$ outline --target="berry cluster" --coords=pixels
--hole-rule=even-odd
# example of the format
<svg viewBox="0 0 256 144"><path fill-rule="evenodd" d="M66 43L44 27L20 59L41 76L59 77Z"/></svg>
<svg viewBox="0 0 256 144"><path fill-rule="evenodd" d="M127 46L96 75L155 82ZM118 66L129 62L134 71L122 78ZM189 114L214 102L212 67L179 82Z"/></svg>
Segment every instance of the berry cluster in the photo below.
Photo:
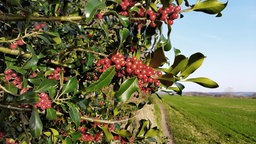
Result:
<svg viewBox="0 0 256 144"><path fill-rule="evenodd" d="M89 129L82 127L78 127L78 130L81 132L82 136L80 139L82 141L88 142L95 141L100 141L103 135L102 132L99 132L94 135L90 134L88 131Z"/></svg>
<svg viewBox="0 0 256 144"><path fill-rule="evenodd" d="M155 21L156 20L160 20L165 22L166 24L171 25L173 24L173 21L179 17L179 13L181 9L181 7L179 6L175 6L172 4L171 3L168 7L164 8L159 8L158 12L156 13L152 10L147 10L147 15L151 21L150 25L151 27L155 27L156 26Z"/></svg>
<svg viewBox="0 0 256 144"><path fill-rule="evenodd" d="M24 41L21 39L17 40L16 41L11 43L10 45L10 49L14 50L17 49L18 46L20 46L24 45Z"/></svg>
<svg viewBox="0 0 256 144"><path fill-rule="evenodd" d="M44 110L50 108L51 108L52 101L50 100L48 94L43 92L39 94L40 98L40 101L34 105L34 107L38 107L42 110Z"/></svg>
<svg viewBox="0 0 256 144"><path fill-rule="evenodd" d="M164 8L159 8L158 12L157 10L156 12L150 9L146 9L143 7L139 7L137 12L129 14L129 8L131 8L135 3L131 0L123 0L121 4L120 5L122 9L123 10L118 13L125 16L126 16L130 15L134 17L141 18L147 17L151 22L150 21L150 26L152 27L156 27L156 25L155 21L158 20L164 21L166 24L171 25L173 24L173 21L179 17L179 13L181 9L181 7L179 6L174 6L173 4L169 4L169 6ZM138 24L138 29L140 29L141 28L143 23L145 23L145 20L137 20Z"/></svg>
<svg viewBox="0 0 256 144"><path fill-rule="evenodd" d="M116 73L116 77L120 78L123 77L132 77L136 76L138 79L139 88L143 91L148 92L156 91L155 90L155 88L159 87L160 83L160 81L154 77L160 76L162 75L161 71L156 71L152 68L146 65L140 60L139 60L135 57L129 58L125 58L125 56L119 53L117 53L110 58L104 58L97 61L96 65L98 68L98 72L101 73L103 72L112 65L115 66Z"/></svg>
<svg viewBox="0 0 256 144"><path fill-rule="evenodd" d="M11 83L19 89L22 89L22 84L23 80L22 82L22 77L20 76L14 71L10 69L4 71L5 77L5 82L9 82Z"/></svg>
<svg viewBox="0 0 256 144"><path fill-rule="evenodd" d="M35 30L38 31L41 29L42 29L47 25L44 23L36 23L34 26Z"/></svg>
<svg viewBox="0 0 256 144"><path fill-rule="evenodd" d="M48 79L52 79L59 80L60 78L60 74L61 68L59 67L57 67L51 74L47 76Z"/></svg>
<svg viewBox="0 0 256 144"><path fill-rule="evenodd" d="M120 5L123 11L120 12L121 15L128 16L129 12L128 14L128 9L133 6L134 6L135 3L131 0L123 0L121 4Z"/></svg>

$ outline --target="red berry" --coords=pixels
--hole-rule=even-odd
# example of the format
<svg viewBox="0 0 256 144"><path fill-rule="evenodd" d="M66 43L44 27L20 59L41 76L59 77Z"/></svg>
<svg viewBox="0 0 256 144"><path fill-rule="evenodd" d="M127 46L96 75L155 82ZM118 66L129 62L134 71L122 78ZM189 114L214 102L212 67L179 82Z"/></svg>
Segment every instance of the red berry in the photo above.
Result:
<svg viewBox="0 0 256 144"><path fill-rule="evenodd" d="M173 13L171 16L172 19L177 19L179 17L178 13Z"/></svg>
<svg viewBox="0 0 256 144"><path fill-rule="evenodd" d="M13 43L11 43L10 48L14 50L17 49L18 44L15 42Z"/></svg>
<svg viewBox="0 0 256 144"><path fill-rule="evenodd" d="M15 42L20 46L24 45L24 43L22 39L20 39Z"/></svg>
<svg viewBox="0 0 256 144"><path fill-rule="evenodd" d="M156 28L156 25L153 21L152 23L151 21L150 26L154 28L155 26Z"/></svg>
<svg viewBox="0 0 256 144"><path fill-rule="evenodd" d="M102 19L102 15L103 14L99 13L95 16L99 19Z"/></svg>
<svg viewBox="0 0 256 144"><path fill-rule="evenodd" d="M175 14L176 13L179 13L181 9L181 7L180 6L176 6L174 9Z"/></svg>
<svg viewBox="0 0 256 144"><path fill-rule="evenodd" d="M47 25L45 23L41 23L40 26L40 28L43 28Z"/></svg>
<svg viewBox="0 0 256 144"><path fill-rule="evenodd" d="M34 27L36 31L40 30L41 28L40 24L35 24Z"/></svg>

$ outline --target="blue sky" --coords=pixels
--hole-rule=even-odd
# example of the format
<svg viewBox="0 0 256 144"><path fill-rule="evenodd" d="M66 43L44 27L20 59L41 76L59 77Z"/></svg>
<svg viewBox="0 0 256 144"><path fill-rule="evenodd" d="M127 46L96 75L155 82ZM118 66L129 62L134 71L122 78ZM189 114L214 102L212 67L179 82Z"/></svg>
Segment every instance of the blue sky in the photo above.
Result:
<svg viewBox="0 0 256 144"><path fill-rule="evenodd" d="M197 12L191 12L183 13L184 18L176 20L172 30L171 39L173 47L180 49L187 57L196 52L201 52L207 57L204 62L201 68L196 71L189 77L197 77L201 76L208 77L218 82L220 88L212 89L208 89L189 82L183 83L186 87L185 91L221 92L239 91L248 91L256 92L256 18L256 8L255 10L256 0L247 0L243 1L233 0L229 0L228 6L226 8L222 13L222 17L218 18L213 15L209 15ZM173 57L173 53L168 53L167 55L172 61Z"/></svg>

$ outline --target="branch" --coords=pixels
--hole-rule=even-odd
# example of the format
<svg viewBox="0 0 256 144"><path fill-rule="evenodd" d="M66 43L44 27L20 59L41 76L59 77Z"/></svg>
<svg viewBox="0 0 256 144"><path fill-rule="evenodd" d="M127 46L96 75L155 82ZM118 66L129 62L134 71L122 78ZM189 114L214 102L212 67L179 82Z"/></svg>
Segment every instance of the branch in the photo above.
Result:
<svg viewBox="0 0 256 144"><path fill-rule="evenodd" d="M12 92L6 89L5 87L0 84L0 89L1 89L6 92L14 96L19 96L19 95Z"/></svg>
<svg viewBox="0 0 256 144"><path fill-rule="evenodd" d="M22 108L10 105L6 105L0 104L0 108L10 109L20 111L31 111L31 109L27 108Z"/></svg>
<svg viewBox="0 0 256 144"><path fill-rule="evenodd" d="M91 122L95 122L108 124L123 123L128 121L134 118L136 116L133 117L121 120L100 120L95 118L91 118L82 116L81 119L84 120Z"/></svg>
<svg viewBox="0 0 256 144"><path fill-rule="evenodd" d="M33 56L29 53L24 53L26 52L18 50L14 50L4 47L0 47L0 52L12 55L16 55L16 56L20 55L25 58L29 58Z"/></svg>
<svg viewBox="0 0 256 144"><path fill-rule="evenodd" d="M65 21L69 22L83 20L87 18L84 16L68 16L52 17L54 16L48 17L43 17L33 16L29 16L29 18L26 16L14 15L0 14L0 20L5 21L26 21L28 19L31 21Z"/></svg>

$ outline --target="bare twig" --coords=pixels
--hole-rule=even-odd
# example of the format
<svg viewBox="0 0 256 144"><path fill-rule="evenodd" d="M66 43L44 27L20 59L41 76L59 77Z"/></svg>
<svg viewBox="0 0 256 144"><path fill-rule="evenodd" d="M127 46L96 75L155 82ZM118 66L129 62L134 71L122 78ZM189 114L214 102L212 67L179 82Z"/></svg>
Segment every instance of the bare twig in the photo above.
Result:
<svg viewBox="0 0 256 144"><path fill-rule="evenodd" d="M11 110L24 111L31 111L31 109L27 108L22 108L10 105L6 105L0 104L0 108L11 109Z"/></svg>
<svg viewBox="0 0 256 144"><path fill-rule="evenodd" d="M128 121L134 118L135 116L130 118L119 120L100 120L95 118L91 118L82 116L81 119L84 120L91 122L95 122L108 124L123 123Z"/></svg>

